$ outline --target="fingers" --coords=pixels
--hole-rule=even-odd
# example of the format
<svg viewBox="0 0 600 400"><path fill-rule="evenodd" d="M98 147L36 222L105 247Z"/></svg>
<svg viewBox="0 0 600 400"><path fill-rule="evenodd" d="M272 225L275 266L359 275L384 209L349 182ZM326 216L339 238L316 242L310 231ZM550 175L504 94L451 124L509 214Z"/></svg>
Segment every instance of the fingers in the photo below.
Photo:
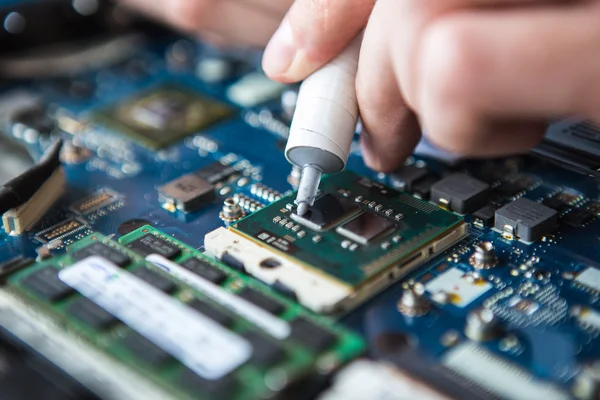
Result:
<svg viewBox="0 0 600 400"><path fill-rule="evenodd" d="M420 72L413 61L418 58L418 53L423 32L433 21L449 13L461 10L478 9L485 8L489 9L500 10L505 7L526 6L533 6L563 1L561 0L430 0L426 1L412 0L379 0L380 3L387 3L386 8L396 10L394 15L397 20L397 34L395 40L394 52L392 56L395 62L395 69L399 78L399 83L408 105L415 106L412 96L414 92L412 88L415 76Z"/></svg>
<svg viewBox="0 0 600 400"><path fill-rule="evenodd" d="M380 171L390 171L398 168L411 153L420 138L418 122L413 112L408 109L401 95L390 55L390 50L397 38L398 24L394 22L396 7L393 2L385 2L379 1L376 5L371 16L371 20L365 32L362 45L356 85L361 117L366 133L361 136L361 143L366 164L373 169Z"/></svg>
<svg viewBox="0 0 600 400"><path fill-rule="evenodd" d="M210 11L213 0L156 0L152 1L146 0L121 0L124 4L141 11L154 18L162 20L181 29L188 31L194 31L198 29L202 26L201 22L204 14Z"/></svg>
<svg viewBox="0 0 600 400"><path fill-rule="evenodd" d="M534 146L542 139L549 113L534 113L520 105L511 109L500 102L496 92L487 96L482 92L493 83L503 90L505 101L518 105L511 97L517 96L539 105L538 97L543 94L546 79L558 79L565 83L565 76L543 77L538 72L549 67L543 63L551 53L561 58L561 53L553 53L554 45L549 32L541 32L533 36L531 30L531 18L523 13L537 13L544 9L563 10L554 1L522 0L497 0L485 2L485 9L481 0L451 0L423 2L408 0L379 0L374 9L364 39L357 82L357 90L363 122L368 133L362 140L366 163L374 169L388 171L397 167L410 152L419 137L416 119L408 109L415 109L430 135L432 142L454 153L472 156L497 156L524 151ZM459 15L470 15L477 27L466 30L464 21L445 22ZM537 64L529 59L539 54L540 41L531 41L530 37L541 37L549 54L543 55ZM504 15L521 15L521 19L512 26L497 26ZM512 68L502 81L496 78L496 69L501 69L504 64ZM515 78L523 68L520 61L530 65L531 76ZM498 46L504 45L505 51L498 51L490 42L487 31L495 36ZM482 54L478 57L475 51L470 51L471 42L477 43ZM512 54L510 49L520 47L522 42L526 46L520 50L525 54ZM587 30L582 35L597 43L598 39ZM536 77L541 87L532 87L520 81L536 82ZM554 32L559 20L547 24L549 30ZM435 34L428 34L437 25L451 27L437 30ZM400 24L396 21L403 15L411 15ZM515 84L527 92L522 94L514 90ZM434 37L429 45L424 43L429 36ZM590 21L585 21L587 27L596 26ZM587 46L589 54L594 54L593 47ZM600 68L589 62L595 72ZM486 20L480 19L481 14L488 16ZM575 53L569 60L577 60ZM564 72L572 71L567 65Z"/></svg>
<svg viewBox="0 0 600 400"><path fill-rule="evenodd" d="M216 0L210 13L202 20L206 30L218 33L232 41L238 44L248 44L257 47L264 47L276 30L292 0L277 0L275 3L279 5L269 8L265 0Z"/></svg>
<svg viewBox="0 0 600 400"><path fill-rule="evenodd" d="M569 115L583 115L600 118L600 56L596 50L600 37L600 26L597 22L600 15L600 2L585 2L563 6L554 4L542 7L461 11L443 17L426 28L416 68L421 72L415 78L415 89L413 95L425 130L430 133L430 140L443 148L462 154L487 155L499 155L527 149L535 145L542 134L537 123L512 125L513 130L502 129L497 134L496 121L547 121Z"/></svg>
<svg viewBox="0 0 600 400"><path fill-rule="evenodd" d="M157 19L162 20L180 29L193 34L200 34L205 37L216 38L218 43L234 43L238 45L246 45L264 47L275 31L281 20L294 0L280 0L276 1L268 0L120 0L126 4L136 8Z"/></svg>
<svg viewBox="0 0 600 400"><path fill-rule="evenodd" d="M342 51L348 44L364 27L367 22L375 0L296 0L292 7L266 48L263 63L263 69L271 78L284 82L293 82L301 80L329 61Z"/></svg>

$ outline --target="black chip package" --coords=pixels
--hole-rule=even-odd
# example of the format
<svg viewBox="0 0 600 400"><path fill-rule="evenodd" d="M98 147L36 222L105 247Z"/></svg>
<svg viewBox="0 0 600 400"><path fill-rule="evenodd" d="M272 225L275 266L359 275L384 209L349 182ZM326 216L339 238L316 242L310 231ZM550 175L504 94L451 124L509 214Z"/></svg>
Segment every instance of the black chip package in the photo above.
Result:
<svg viewBox="0 0 600 400"><path fill-rule="evenodd" d="M60 280L59 275L59 270L51 267L46 267L31 274L22 280L22 285L28 289L31 290L47 300L52 302L60 300L76 292L75 290Z"/></svg>
<svg viewBox="0 0 600 400"><path fill-rule="evenodd" d="M304 318L298 318L291 323L292 329L292 337L307 346L313 351L322 351L328 348L334 344L336 340L336 336L332 333Z"/></svg>
<svg viewBox="0 0 600 400"><path fill-rule="evenodd" d="M264 337L256 332L250 331L243 336L251 343L253 350L253 354L252 358L254 362L269 366L277 363L283 360L285 356L285 349L277 343Z"/></svg>
<svg viewBox="0 0 600 400"><path fill-rule="evenodd" d="M170 280L158 273L147 268L143 267L139 268L132 272L132 276L133 275L154 287L163 292L167 293L171 293L176 290L177 286L174 282Z"/></svg>
<svg viewBox="0 0 600 400"><path fill-rule="evenodd" d="M171 355L143 336L136 332L130 332L123 341L123 344L135 355L142 360L151 365L164 365L173 359Z"/></svg>
<svg viewBox="0 0 600 400"><path fill-rule="evenodd" d="M570 226L575 227L582 227L594 219L594 215L587 211L586 210L574 209L567 214L562 218L562 222Z"/></svg>
<svg viewBox="0 0 600 400"><path fill-rule="evenodd" d="M66 309L67 313L90 326L99 329L106 328L118 322L118 319L92 301L86 298L79 298Z"/></svg>
<svg viewBox="0 0 600 400"><path fill-rule="evenodd" d="M277 315L281 313L286 308L283 304L251 288L247 288L237 296L240 297L272 314Z"/></svg>
<svg viewBox="0 0 600 400"><path fill-rule="evenodd" d="M568 205L563 202L559 197L555 196L551 197L549 197L543 200L542 204L543 204L549 207L558 211L565 209Z"/></svg>
<svg viewBox="0 0 600 400"><path fill-rule="evenodd" d="M194 299L192 302L188 303L188 306L199 312L209 318L221 325L227 327L231 326L235 322L233 317L214 306L198 299Z"/></svg>
<svg viewBox="0 0 600 400"><path fill-rule="evenodd" d="M92 256L98 256L103 258L120 267L124 267L131 263L130 257L100 242L95 242L95 243L77 251L71 254L71 256L74 260L79 261Z"/></svg>
<svg viewBox="0 0 600 400"><path fill-rule="evenodd" d="M213 283L218 284L222 283L227 277L226 274L215 267L204 261L197 258L191 258L184 261L180 265L194 273L204 278Z"/></svg>
<svg viewBox="0 0 600 400"><path fill-rule="evenodd" d="M181 254L181 249L152 234L149 233L137 239L126 246L144 257L151 254L157 254L169 259L173 259Z"/></svg>

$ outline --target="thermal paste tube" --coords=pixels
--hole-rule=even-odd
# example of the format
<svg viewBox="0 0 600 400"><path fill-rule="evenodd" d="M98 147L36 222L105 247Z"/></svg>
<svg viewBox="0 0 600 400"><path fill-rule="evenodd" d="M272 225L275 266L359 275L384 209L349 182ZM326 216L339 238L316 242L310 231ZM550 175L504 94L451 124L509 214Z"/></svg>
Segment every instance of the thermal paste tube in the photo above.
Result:
<svg viewBox="0 0 600 400"><path fill-rule="evenodd" d="M362 38L362 33L337 57L307 78L300 86L296 107L285 152L286 157L290 163L302 167L311 165L325 173L331 173L338 172L344 169L347 162L358 119L358 109L355 86L355 81L358 65L358 59Z"/></svg>

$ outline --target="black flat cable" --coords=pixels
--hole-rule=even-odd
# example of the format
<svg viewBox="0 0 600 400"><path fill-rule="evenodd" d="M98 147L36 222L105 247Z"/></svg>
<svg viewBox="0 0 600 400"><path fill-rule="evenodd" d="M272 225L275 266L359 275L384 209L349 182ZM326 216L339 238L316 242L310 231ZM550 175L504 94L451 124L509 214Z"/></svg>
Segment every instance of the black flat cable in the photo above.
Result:
<svg viewBox="0 0 600 400"><path fill-rule="evenodd" d="M63 143L62 139L58 139L48 150L38 164L35 165L25 172L0 187L0 215L27 202L52 175L61 165L60 158L60 152Z"/></svg>

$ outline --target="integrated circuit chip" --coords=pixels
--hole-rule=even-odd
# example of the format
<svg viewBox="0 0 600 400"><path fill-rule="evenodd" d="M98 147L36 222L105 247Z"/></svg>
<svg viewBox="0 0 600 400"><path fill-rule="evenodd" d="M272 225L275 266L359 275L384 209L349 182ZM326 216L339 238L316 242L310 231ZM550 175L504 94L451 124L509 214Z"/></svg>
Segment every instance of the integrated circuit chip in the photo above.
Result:
<svg viewBox="0 0 600 400"><path fill-rule="evenodd" d="M336 339L335 335L321 327L317 326L311 322L302 318L298 318L292 324L292 337L314 350L324 350L334 344Z"/></svg>
<svg viewBox="0 0 600 400"><path fill-rule="evenodd" d="M183 88L174 86L165 86L139 95L100 113L98 117L118 127L147 147L154 149L167 147L185 137L208 127L232 115L233 111L231 107L215 99L209 98Z"/></svg>
<svg viewBox="0 0 600 400"><path fill-rule="evenodd" d="M130 332L127 337L123 341L123 345L138 358L151 365L163 365L172 360L173 358L171 355L143 336L136 332Z"/></svg>
<svg viewBox="0 0 600 400"><path fill-rule="evenodd" d="M211 184L215 184L226 181L233 177L238 175L239 171L230 165L225 165L219 162L215 162L195 172L196 175L205 180Z"/></svg>
<svg viewBox="0 0 600 400"><path fill-rule="evenodd" d="M567 205L569 204L565 204L561 198L557 196L551 196L553 197L548 197L543 200L542 203L543 204L549 207L558 211L561 211L569 206Z"/></svg>
<svg viewBox="0 0 600 400"><path fill-rule="evenodd" d="M192 302L188 303L188 306L199 312L223 326L227 327L231 326L234 322L234 318L212 305L198 299L194 299Z"/></svg>
<svg viewBox="0 0 600 400"><path fill-rule="evenodd" d="M473 212L484 205L489 193L490 187L489 185L464 173L457 173L448 176L436 183L431 188L431 200L450 210L463 214Z"/></svg>
<svg viewBox="0 0 600 400"><path fill-rule="evenodd" d="M72 253L71 256L74 260L79 261L92 256L98 256L102 257L106 259L112 263L120 267L124 267L131 263L131 258L124 254L100 242L94 242L94 243L82 249Z"/></svg>
<svg viewBox="0 0 600 400"><path fill-rule="evenodd" d="M88 325L97 329L103 329L118 322L118 319L92 301L84 297L78 299L67 308L67 313Z"/></svg>
<svg viewBox="0 0 600 400"><path fill-rule="evenodd" d="M187 174L158 188L159 194L159 201L184 212L191 212L196 211L201 208L206 204L212 202L215 198L214 186L202 178L194 174Z"/></svg>
<svg viewBox="0 0 600 400"><path fill-rule="evenodd" d="M154 235L150 234L147 234L128 244L127 247L131 249L144 257L151 254L158 254L168 259L172 259L181 254L181 249Z"/></svg>
<svg viewBox="0 0 600 400"><path fill-rule="evenodd" d="M251 344L253 348L253 361L263 365L267 365L269 366L280 362L285 356L285 351L281 345L265 338L259 334L251 331L245 334L244 336Z"/></svg>
<svg viewBox="0 0 600 400"><path fill-rule="evenodd" d="M46 267L29 275L23 280L22 284L28 289L47 300L52 302L60 300L76 292L72 288L61 281L58 276L58 270L51 267Z"/></svg>
<svg viewBox="0 0 600 400"><path fill-rule="evenodd" d="M285 309L284 305L274 300L251 288L247 288L239 294L239 298L240 297L272 314L276 315L281 313Z"/></svg>
<svg viewBox="0 0 600 400"><path fill-rule="evenodd" d="M191 258L179 264L183 267L198 275L207 280L213 283L218 284L222 283L227 277L225 273L213 266L204 261L197 258Z"/></svg>
<svg viewBox="0 0 600 400"><path fill-rule="evenodd" d="M316 231L321 231L326 230L334 225L346 220L351 217L359 213L361 209L359 206L344 198L335 196L331 194L326 194L316 199L314 203L303 216L292 214L291 218L305 226Z"/></svg>
<svg viewBox="0 0 600 400"><path fill-rule="evenodd" d="M349 221L343 225L337 228L337 232L350 239L362 244L366 244L394 229L396 225L389 220L379 216L377 214L366 212Z"/></svg>
<svg viewBox="0 0 600 400"><path fill-rule="evenodd" d="M588 211L579 209L573 209L561 219L563 223L573 227L579 228L584 226L590 222L594 219L594 215Z"/></svg>
<svg viewBox="0 0 600 400"><path fill-rule="evenodd" d="M206 252L224 261L233 260L246 272L275 287L283 287L288 294L310 309L319 312L334 313L350 309L420 265L466 235L468 228L461 217L405 193L401 193L348 171L323 178L320 188L322 193L308 213L301 217L296 215L293 207L294 195L285 197L233 224L227 229L221 228L205 236Z"/></svg>
<svg viewBox="0 0 600 400"><path fill-rule="evenodd" d="M495 214L495 227L499 230L505 232L507 235L514 236L526 242L532 242L537 240L557 227L558 215L557 211L540 203L524 198L520 198L497 210Z"/></svg>
<svg viewBox="0 0 600 400"><path fill-rule="evenodd" d="M153 286L159 290L167 293L171 293L175 291L177 287L174 282L162 276L162 275L147 268L139 268L132 272L132 276L133 275L149 284Z"/></svg>

